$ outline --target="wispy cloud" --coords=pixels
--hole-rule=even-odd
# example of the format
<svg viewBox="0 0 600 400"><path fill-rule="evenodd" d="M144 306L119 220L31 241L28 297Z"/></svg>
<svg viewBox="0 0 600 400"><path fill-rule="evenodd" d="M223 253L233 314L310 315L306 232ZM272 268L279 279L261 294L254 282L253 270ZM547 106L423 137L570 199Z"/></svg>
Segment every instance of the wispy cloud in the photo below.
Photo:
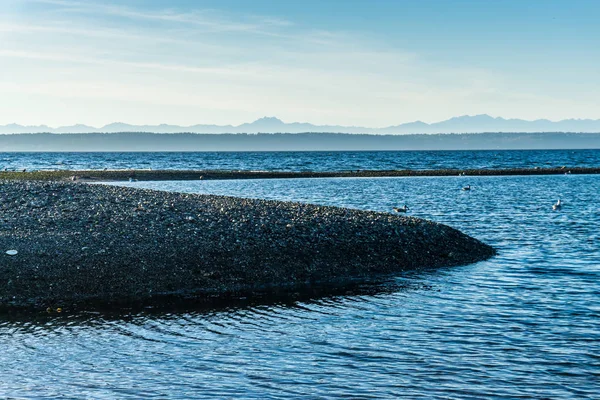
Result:
<svg viewBox="0 0 600 400"><path fill-rule="evenodd" d="M163 35L151 36L147 34L136 34L126 30L102 27L93 29L74 26L65 22L60 23L56 21L50 23L13 23L0 20L0 33L10 33L14 34L21 33L33 34L40 33L53 33L74 36L94 37L98 38L136 40L174 42L184 43L184 40L168 37Z"/></svg>
<svg viewBox="0 0 600 400"><path fill-rule="evenodd" d="M244 32L267 35L278 35L271 29L292 26L291 21L272 17L254 16L245 19L248 21L237 21L226 17L214 10L210 9L181 12L175 9L162 9L158 11L151 12L109 3L98 3L64 0L28 0L28 1L58 6L61 13L69 13L87 15L105 15L136 20L146 20L190 25L203 28L209 31L218 32Z"/></svg>
<svg viewBox="0 0 600 400"><path fill-rule="evenodd" d="M136 69L144 69L201 74L220 75L251 75L252 73L248 69L244 69L229 67L216 68L204 67L197 67L185 65L162 63L140 62L133 62L95 57L85 57L73 55L66 52L62 53L58 53L54 52L50 53L34 52L0 49L0 57L9 58L17 58L50 61L54 61L64 63L91 64L103 66L124 67L128 67Z"/></svg>

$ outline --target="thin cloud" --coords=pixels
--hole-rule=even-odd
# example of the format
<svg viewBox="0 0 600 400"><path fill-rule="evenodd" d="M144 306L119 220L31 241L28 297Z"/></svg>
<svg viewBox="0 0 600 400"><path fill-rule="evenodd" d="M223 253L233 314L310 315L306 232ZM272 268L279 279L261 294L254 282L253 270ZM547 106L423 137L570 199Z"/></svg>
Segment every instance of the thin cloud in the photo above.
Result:
<svg viewBox="0 0 600 400"><path fill-rule="evenodd" d="M96 15L100 14L131 19L156 21L191 25L204 28L213 32L245 32L265 35L278 36L277 32L268 30L274 28L288 27L294 25L289 21L271 17L254 16L249 19L253 22L240 22L226 18L213 10L194 10L183 12L172 9L163 9L157 12L142 11L138 9L110 4L86 3L77 1L61 0L28 0L32 2L52 5L61 7L62 12Z"/></svg>
<svg viewBox="0 0 600 400"><path fill-rule="evenodd" d="M160 63L142 62L133 62L93 57L86 57L76 56L66 53L46 53L23 51L16 50L0 49L0 57L20 58L62 62L67 63L94 64L108 66L121 66L142 69L150 69L175 72L182 72L217 75L250 75L255 74L248 69L243 68L225 67L218 68L214 67L199 67L184 65Z"/></svg>
<svg viewBox="0 0 600 400"><path fill-rule="evenodd" d="M232 53L236 50L227 47L223 45L211 44L181 37L182 35L177 36L175 33L158 35L148 31L134 31L130 29L118 29L96 26L92 29L88 27L78 27L74 21L68 23L65 21L47 21L44 23L19 23L19 24L4 22L0 20L0 33L19 34L37 34L41 33L56 34L79 38L83 37L92 38L125 41L135 41L146 45L150 43L154 44L158 43L175 44L187 46L193 46L196 50L211 51L217 53Z"/></svg>

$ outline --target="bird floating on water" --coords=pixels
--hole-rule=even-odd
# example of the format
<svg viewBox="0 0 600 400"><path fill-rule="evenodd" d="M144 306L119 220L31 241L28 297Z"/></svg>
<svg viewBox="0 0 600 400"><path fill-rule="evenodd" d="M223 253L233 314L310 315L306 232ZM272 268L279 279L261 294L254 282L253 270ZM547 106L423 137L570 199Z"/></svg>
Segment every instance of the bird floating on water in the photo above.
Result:
<svg viewBox="0 0 600 400"><path fill-rule="evenodd" d="M555 210L560 210L562 205L561 201L562 200L558 199L557 203L552 206L552 209Z"/></svg>
<svg viewBox="0 0 600 400"><path fill-rule="evenodd" d="M467 191L471 190L471 186L469 185L468 185L464 187L463 186L462 190Z"/></svg>
<svg viewBox="0 0 600 400"><path fill-rule="evenodd" d="M402 207L393 207L393 210L398 213L406 213L409 209L409 208L406 204Z"/></svg>

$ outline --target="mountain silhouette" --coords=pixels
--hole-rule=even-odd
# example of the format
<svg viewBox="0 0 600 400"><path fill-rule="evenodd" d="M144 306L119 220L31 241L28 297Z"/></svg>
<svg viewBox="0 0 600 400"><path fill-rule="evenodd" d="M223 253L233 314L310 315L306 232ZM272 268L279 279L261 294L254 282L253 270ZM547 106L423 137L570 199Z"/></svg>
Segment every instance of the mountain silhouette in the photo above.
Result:
<svg viewBox="0 0 600 400"><path fill-rule="evenodd" d="M163 124L157 125L135 125L117 122L98 128L80 124L55 128L46 125L26 126L16 124L0 125L0 134L35 133L62 133L66 134L81 133L149 132L156 133L314 133L318 132L337 133L388 134L421 134L454 133L509 132L529 133L536 132L570 132L593 133L600 132L600 120L586 119L569 119L558 121L552 121L545 119L534 120L508 119L481 114L472 116L459 116L443 121L429 124L419 121L381 128L331 125L318 125L298 122L286 123L276 117L264 117L252 122L236 126L230 125L214 125L200 124L189 126L183 126Z"/></svg>

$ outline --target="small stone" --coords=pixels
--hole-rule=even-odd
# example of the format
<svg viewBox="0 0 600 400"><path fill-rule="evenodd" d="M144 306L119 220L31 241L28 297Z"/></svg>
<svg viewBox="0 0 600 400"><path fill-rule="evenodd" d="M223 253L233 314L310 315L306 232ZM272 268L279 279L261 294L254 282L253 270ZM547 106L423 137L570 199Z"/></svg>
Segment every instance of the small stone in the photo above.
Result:
<svg viewBox="0 0 600 400"><path fill-rule="evenodd" d="M10 250L6 251L6 254L10 256L14 256L18 254L18 251L16 250Z"/></svg>

